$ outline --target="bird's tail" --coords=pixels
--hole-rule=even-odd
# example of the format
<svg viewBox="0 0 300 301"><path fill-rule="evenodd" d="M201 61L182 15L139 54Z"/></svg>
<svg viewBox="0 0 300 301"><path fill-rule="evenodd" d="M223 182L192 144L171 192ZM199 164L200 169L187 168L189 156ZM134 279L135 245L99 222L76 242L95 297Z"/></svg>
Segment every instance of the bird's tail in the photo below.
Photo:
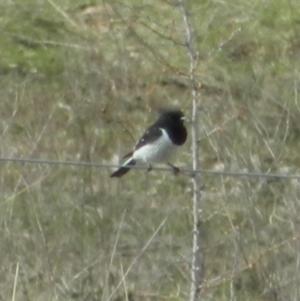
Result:
<svg viewBox="0 0 300 301"><path fill-rule="evenodd" d="M134 166L137 162L137 161L131 158L125 162L122 167L121 167L116 171L113 173L112 173L110 177L121 177L127 173L131 168L131 166Z"/></svg>

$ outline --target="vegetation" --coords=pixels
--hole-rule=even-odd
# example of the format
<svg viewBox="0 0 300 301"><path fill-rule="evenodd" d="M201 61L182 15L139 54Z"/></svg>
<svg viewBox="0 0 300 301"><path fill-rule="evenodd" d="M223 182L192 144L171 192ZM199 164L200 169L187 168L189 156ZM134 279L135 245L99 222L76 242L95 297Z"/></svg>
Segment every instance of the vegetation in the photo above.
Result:
<svg viewBox="0 0 300 301"><path fill-rule="evenodd" d="M189 63L183 18L178 6L173 1L103 1L71 0L51 1L16 0L0 3L0 24L2 41L0 45L1 133L1 157L30 158L115 164L132 146L148 124L152 123L161 107L181 107L188 117L191 113L191 85L188 77ZM2 162L0 176L1 265L0 300L187 300L189 295L192 234L192 189L190 177L184 174L175 177L169 172L134 170L120 180L110 178L111 169ZM250 0L206 1L187 1L194 28L198 53L196 73L201 95L199 116L201 163L203 169L225 171L294 174L299 172L300 104L298 99L300 76L300 8L297 0ZM297 179L275 179L202 175L201 228L205 272L200 295L201 300L296 300L300 299L299 284L299 184ZM189 169L192 165L189 141L176 159L176 165Z"/></svg>

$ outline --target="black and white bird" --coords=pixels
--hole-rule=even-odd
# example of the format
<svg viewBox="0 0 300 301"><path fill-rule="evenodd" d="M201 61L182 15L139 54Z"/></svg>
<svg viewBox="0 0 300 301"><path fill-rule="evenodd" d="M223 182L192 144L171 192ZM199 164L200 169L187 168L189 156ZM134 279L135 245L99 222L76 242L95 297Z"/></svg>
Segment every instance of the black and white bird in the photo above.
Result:
<svg viewBox="0 0 300 301"><path fill-rule="evenodd" d="M135 146L132 152L129 153L122 158L129 158L118 170L111 174L111 177L121 177L127 173L137 162L146 162L149 166L148 171L152 170L151 163L161 162L165 162L171 167L176 175L179 171L179 169L168 162L169 159L176 148L184 144L187 138L187 131L184 125L184 114L179 110L169 110L161 113L157 121L149 127Z"/></svg>

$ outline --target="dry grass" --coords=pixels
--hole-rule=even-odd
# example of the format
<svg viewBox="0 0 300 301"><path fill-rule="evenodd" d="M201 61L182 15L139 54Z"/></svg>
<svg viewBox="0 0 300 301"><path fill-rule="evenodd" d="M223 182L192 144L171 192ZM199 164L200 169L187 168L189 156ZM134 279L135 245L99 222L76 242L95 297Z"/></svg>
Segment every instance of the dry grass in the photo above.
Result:
<svg viewBox="0 0 300 301"><path fill-rule="evenodd" d="M115 162L117 157L127 152L146 126L156 118L156 111L162 107L179 106L189 115L191 110L187 52L183 46L184 32L180 10L164 1L127 1L120 3L72 1L21 1L1 3L0 24L4 39L0 46L1 132L1 156L24 157L95 162ZM132 171L120 181L109 179L110 170L73 167L3 164L0 173L1 207L0 300L187 300L190 286L191 225L191 180L184 176L174 177L168 172L146 174L142 171ZM195 27L199 56L196 74L201 84L200 139L202 168L240 171L254 171L298 174L299 168L299 38L298 34L300 13L297 1L232 1L194 1L189 6ZM299 300L299 183L295 180L273 180L203 176L202 223L205 279L201 294L202 300ZM180 166L191 167L190 140L175 162Z"/></svg>

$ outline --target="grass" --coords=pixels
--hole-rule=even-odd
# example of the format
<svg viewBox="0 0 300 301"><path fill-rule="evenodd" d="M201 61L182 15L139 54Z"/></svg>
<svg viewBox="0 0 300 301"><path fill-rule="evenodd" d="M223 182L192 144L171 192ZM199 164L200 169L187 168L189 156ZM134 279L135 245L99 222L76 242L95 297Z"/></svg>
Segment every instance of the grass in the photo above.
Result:
<svg viewBox="0 0 300 301"><path fill-rule="evenodd" d="M161 107L182 107L189 117L191 111L188 56L184 46L185 32L179 8L166 2L138 1L35 1L2 2L0 9L0 24L3 40L0 46L1 132L1 157L15 157L114 163L130 149L145 127L153 121ZM111 180L107 169L3 163L0 174L1 269L0 278L0 300L107 300L111 295L113 300L187 300L190 284L191 228L191 182L186 176L173 177L167 172L154 172L132 171L120 181ZM299 6L296 1L248 1L233 0L229 1L191 1L188 5L194 25L199 59L195 72L201 86L200 113L200 158L202 168L298 174L299 170L299 34ZM201 296L202 300L299 300L298 262L299 252L299 187L297 180L273 180L216 176L202 176L201 229L204 258L204 282ZM176 160L177 166L191 167L190 139ZM152 237L165 218L166 221L156 235Z"/></svg>

